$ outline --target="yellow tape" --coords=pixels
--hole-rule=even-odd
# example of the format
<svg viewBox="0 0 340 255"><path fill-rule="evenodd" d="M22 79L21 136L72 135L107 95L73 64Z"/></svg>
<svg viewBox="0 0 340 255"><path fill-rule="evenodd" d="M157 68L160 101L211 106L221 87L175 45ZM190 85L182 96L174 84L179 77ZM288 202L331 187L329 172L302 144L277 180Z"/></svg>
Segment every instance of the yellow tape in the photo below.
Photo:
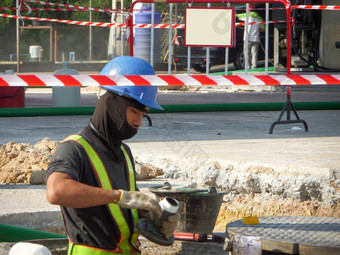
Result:
<svg viewBox="0 0 340 255"><path fill-rule="evenodd" d="M118 201L115 202L115 204L119 204L123 196L123 190L121 189L119 189L120 193L120 197Z"/></svg>

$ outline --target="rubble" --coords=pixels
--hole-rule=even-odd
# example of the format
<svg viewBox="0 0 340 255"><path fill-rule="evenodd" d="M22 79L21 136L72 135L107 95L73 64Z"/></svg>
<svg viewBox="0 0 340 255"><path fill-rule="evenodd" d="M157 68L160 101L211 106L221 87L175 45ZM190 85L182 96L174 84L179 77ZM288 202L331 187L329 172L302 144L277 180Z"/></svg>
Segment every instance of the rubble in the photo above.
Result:
<svg viewBox="0 0 340 255"><path fill-rule="evenodd" d="M163 170L152 165L148 163L144 163L136 161L135 163L136 177L137 181L155 178L158 176L162 176L164 173L164 171Z"/></svg>
<svg viewBox="0 0 340 255"><path fill-rule="evenodd" d="M158 155L135 155L137 180L147 180L160 177L167 179L171 183L175 183L181 180L191 183L190 188L208 188L214 185L219 191L228 192L221 207L214 231L224 231L227 223L240 219L246 216L275 216L283 215L340 217L340 181L331 174L328 178L324 175L318 176L297 171L277 172L275 168L262 165L245 165L195 158L169 158ZM4 145L0 145L0 183L9 184L17 184L21 183L35 185L43 184L49 162L59 143L46 138L34 145L10 142Z"/></svg>
<svg viewBox="0 0 340 255"><path fill-rule="evenodd" d="M31 144L10 142L4 145L0 145L0 183L9 184L25 184L38 185L45 184L46 171L50 161L59 143L60 142L52 141L48 138L46 138L32 146ZM140 162L136 162L137 180L151 179L164 174L163 170L147 163Z"/></svg>
<svg viewBox="0 0 340 255"><path fill-rule="evenodd" d="M0 145L0 183L11 184L21 183L28 184L30 183L30 178L33 172L44 170L46 170L53 154L59 142L51 141L47 137L41 141L32 146L32 145L24 143L20 143L10 142L4 145Z"/></svg>

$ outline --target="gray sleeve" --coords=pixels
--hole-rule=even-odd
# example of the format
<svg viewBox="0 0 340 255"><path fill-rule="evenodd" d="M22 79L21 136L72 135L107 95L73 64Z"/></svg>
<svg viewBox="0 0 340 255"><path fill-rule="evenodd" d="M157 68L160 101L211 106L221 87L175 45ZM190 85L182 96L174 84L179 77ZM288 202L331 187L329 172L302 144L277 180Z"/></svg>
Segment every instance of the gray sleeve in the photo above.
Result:
<svg viewBox="0 0 340 255"><path fill-rule="evenodd" d="M68 141L60 144L57 149L48 167L47 171L46 182L50 175L54 172L61 172L70 175L73 180L79 181L83 172L81 170L84 163L84 152L80 146L76 142L72 141Z"/></svg>

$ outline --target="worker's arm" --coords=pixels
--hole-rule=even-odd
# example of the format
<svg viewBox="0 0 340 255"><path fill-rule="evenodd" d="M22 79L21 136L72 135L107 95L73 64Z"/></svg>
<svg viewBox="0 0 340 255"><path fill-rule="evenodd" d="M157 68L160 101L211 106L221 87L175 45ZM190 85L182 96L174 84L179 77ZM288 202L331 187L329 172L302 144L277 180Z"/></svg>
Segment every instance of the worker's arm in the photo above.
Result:
<svg viewBox="0 0 340 255"><path fill-rule="evenodd" d="M68 174L59 172L54 172L48 177L47 182L47 200L52 204L60 205L65 207L78 208L83 208L90 207L112 203L119 201L121 194L120 190L107 190L100 188L87 185L76 181L71 178Z"/></svg>
<svg viewBox="0 0 340 255"><path fill-rule="evenodd" d="M83 208L97 206L112 203L118 204L122 208L131 208L150 210L154 213L156 217L161 217L161 210L160 206L156 200L138 191L109 190L91 186L73 180L68 174L59 172L54 172L47 178L47 200L52 204L60 205L65 207L76 208Z"/></svg>

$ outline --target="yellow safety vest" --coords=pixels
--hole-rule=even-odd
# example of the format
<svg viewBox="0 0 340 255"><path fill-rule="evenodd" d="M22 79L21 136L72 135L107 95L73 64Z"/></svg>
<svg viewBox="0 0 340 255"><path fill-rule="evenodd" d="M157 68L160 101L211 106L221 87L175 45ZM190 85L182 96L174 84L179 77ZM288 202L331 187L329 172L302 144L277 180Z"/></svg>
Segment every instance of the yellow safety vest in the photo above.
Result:
<svg viewBox="0 0 340 255"><path fill-rule="evenodd" d="M136 225L138 221L138 213L136 209L131 209L134 221L134 233L132 234L131 243L129 239L130 235L130 230L126 221L119 206L115 204L111 203L108 206L112 216L119 228L121 234L121 238L118 244L117 249L110 251L82 245L75 244L70 240L68 252L68 255L102 255L125 254L140 254L134 247L137 240L138 234L137 230ZM102 161L95 150L93 148L82 136L78 135L72 135L67 138L63 141L71 140L75 141L81 145L85 150L94 168L93 169L96 173L100 187L104 189L113 189L106 170ZM122 144L121 148L124 154L128 169L129 183L131 192L136 190L135 181L135 177L134 172L133 165L129 156L126 150Z"/></svg>

